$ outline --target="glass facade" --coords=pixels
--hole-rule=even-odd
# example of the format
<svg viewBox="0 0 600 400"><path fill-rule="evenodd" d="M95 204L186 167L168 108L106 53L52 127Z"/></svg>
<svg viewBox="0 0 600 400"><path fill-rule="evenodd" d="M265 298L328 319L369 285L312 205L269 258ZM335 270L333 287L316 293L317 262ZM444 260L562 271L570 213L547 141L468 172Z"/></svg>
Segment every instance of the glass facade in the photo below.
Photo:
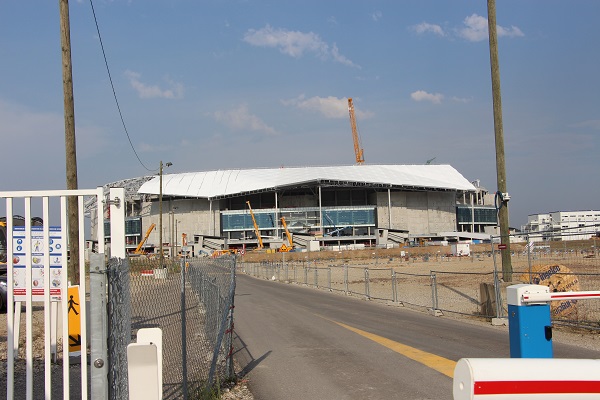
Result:
<svg viewBox="0 0 600 400"><path fill-rule="evenodd" d="M376 213L375 207L369 206L363 206L361 207L353 207L329 209L325 208L321 209L322 214L323 228L362 227L375 227ZM320 227L319 207L312 208L279 209L279 215L285 218L289 231L306 231ZM221 225L223 232L229 232L254 230L251 214L246 210L237 210L235 211L225 211L221 212ZM254 211L254 215L257 223L261 230L271 230L275 228L281 228L282 225L275 209Z"/></svg>
<svg viewBox="0 0 600 400"><path fill-rule="evenodd" d="M223 231L236 231L254 229L254 227L251 215L242 211L238 211L237 213L222 213L221 218L221 224ZM271 229L277 226L275 222L275 212L254 212L254 216L257 224L261 229Z"/></svg>
<svg viewBox="0 0 600 400"><path fill-rule="evenodd" d="M134 218L129 218L125 220L125 236L135 236L142 237L142 221L140 217ZM110 238L110 221L104 221L104 228L105 238Z"/></svg>
<svg viewBox="0 0 600 400"><path fill-rule="evenodd" d="M497 212L495 207L485 207L477 206L472 209L469 205L461 205L457 207L457 220L458 224L469 224L473 223L472 215L474 214L474 223L477 224L493 225L497 224Z"/></svg>

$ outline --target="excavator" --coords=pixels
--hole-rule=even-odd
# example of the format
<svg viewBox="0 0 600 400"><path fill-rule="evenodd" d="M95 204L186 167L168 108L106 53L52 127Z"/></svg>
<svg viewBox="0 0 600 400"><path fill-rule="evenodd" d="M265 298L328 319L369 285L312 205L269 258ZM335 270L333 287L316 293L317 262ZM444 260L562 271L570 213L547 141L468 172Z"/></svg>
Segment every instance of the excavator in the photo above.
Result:
<svg viewBox="0 0 600 400"><path fill-rule="evenodd" d="M250 213L253 223L259 246L258 249L259 250L263 249L264 245L263 247L262 236L261 238L259 227L254 216L254 214L251 207L250 201L246 201L247 204L249 208Z"/></svg>
<svg viewBox="0 0 600 400"><path fill-rule="evenodd" d="M141 241L133 252L133 254L138 255L146 254L146 253L143 249L144 244L147 240L153 229L155 229L156 226L153 222L148 229L142 241Z"/></svg>
<svg viewBox="0 0 600 400"><path fill-rule="evenodd" d="M363 164L365 161L362 147L360 142L356 120L355 115L354 107L352 98L348 98L348 107L353 138L354 143L355 159L357 164Z"/></svg>
<svg viewBox="0 0 600 400"><path fill-rule="evenodd" d="M293 250L294 250L294 246L292 237L287 227L287 225L284 217L281 217L281 221L285 231L288 242L287 246L284 242L282 245L279 249L278 251L281 252L289 252Z"/></svg>

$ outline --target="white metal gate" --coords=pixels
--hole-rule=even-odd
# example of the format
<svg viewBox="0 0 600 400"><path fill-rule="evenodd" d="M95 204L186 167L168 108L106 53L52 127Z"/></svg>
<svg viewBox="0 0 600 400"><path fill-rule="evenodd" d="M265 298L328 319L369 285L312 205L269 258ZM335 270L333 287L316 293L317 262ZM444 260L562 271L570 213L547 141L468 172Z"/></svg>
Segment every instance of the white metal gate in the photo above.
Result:
<svg viewBox="0 0 600 400"><path fill-rule="evenodd" d="M67 198L74 195L78 198L79 212L78 216L79 236L79 265L81 302L80 311L80 363L81 399L88 399L88 349L87 319L85 303L86 285L85 250L84 198L95 198L96 208L95 229L98 241L97 252L104 255L104 207L108 207L111 223L111 256L125 258L125 225L124 188L110 189L109 199L105 201L102 187L90 190L68 190L0 192L0 198L5 201L7 260L7 382L6 395L9 400L14 399L15 391L24 392L27 400L34 399L33 336L33 304L43 304L44 316L44 356L44 399L52 398L52 355L56 356L56 337L62 338L62 394L64 399L70 399L69 325L68 318L70 303L67 295L68 229ZM21 325L21 309L25 306L25 386L15 387L15 362L19 354L18 349ZM43 225L39 227L32 227L32 199L41 205ZM60 224L54 227L50 226L53 215L50 205L50 199L59 201ZM24 211L24 227L14 227L15 207ZM59 310L62 316L62 324L55 326ZM42 388L36 387L36 399Z"/></svg>

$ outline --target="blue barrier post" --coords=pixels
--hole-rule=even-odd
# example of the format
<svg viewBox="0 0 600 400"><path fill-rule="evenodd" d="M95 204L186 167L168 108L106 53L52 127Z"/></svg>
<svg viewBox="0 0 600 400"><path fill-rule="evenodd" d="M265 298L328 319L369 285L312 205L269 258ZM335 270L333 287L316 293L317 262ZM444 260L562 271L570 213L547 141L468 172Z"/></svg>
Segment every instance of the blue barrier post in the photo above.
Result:
<svg viewBox="0 0 600 400"><path fill-rule="evenodd" d="M519 284L507 287L508 313L510 348L510 358L553 358L552 335L550 305L548 301L532 302L523 302L524 295L549 293L549 288L541 285Z"/></svg>

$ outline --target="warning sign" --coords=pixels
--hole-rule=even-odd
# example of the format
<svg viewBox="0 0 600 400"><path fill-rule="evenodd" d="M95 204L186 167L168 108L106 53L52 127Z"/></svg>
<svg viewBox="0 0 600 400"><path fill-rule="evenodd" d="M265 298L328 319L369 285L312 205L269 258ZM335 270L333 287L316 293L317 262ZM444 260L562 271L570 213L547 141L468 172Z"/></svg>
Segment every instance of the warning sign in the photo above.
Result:
<svg viewBox="0 0 600 400"><path fill-rule="evenodd" d="M68 287L68 325L69 347L69 352L72 353L81 351L81 321L80 312L81 308L79 296L79 285Z"/></svg>

